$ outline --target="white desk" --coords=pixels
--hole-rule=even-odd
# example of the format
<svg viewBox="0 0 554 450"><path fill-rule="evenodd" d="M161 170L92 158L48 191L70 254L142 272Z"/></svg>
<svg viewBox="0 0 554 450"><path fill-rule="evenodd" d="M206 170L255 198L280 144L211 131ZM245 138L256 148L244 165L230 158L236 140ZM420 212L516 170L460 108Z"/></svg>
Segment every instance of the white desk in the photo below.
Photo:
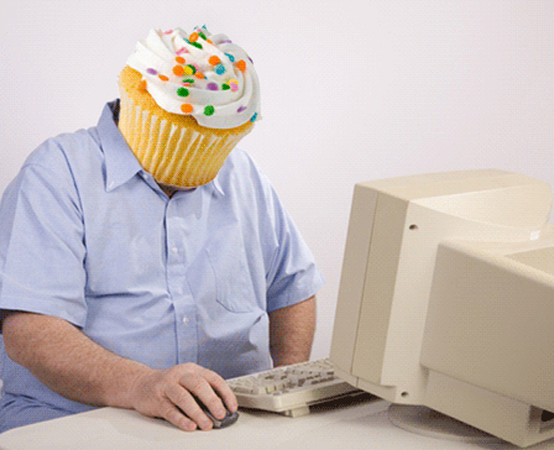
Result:
<svg viewBox="0 0 554 450"><path fill-rule="evenodd" d="M387 403L373 400L354 405L336 407L329 409L320 407L308 415L294 419L270 413L255 411L241 411L240 421L228 428L206 432L198 431L190 433L183 432L160 420L146 418L133 411L110 408L104 408L64 418L53 420L11 430L0 435L0 449L5 450L105 450L136 450L193 449L198 450L211 449L237 450L310 449L356 450L365 449L388 450L431 450L436 449L459 450L515 450L514 446L504 443L481 445L435 439L410 433L396 427L389 422L386 415ZM550 441L530 448L534 450L553 449L554 442Z"/></svg>

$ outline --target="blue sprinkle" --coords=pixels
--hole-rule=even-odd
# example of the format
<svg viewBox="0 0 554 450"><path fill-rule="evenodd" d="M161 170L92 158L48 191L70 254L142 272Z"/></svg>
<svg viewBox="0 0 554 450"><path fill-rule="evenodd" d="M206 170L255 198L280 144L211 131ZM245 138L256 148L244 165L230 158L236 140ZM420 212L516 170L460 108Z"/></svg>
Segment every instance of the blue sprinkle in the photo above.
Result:
<svg viewBox="0 0 554 450"><path fill-rule="evenodd" d="M255 122L257 118L258 114L259 113L256 113L251 117L250 122Z"/></svg>
<svg viewBox="0 0 554 450"><path fill-rule="evenodd" d="M232 54L226 53L225 54L229 59L231 62L235 62L235 58Z"/></svg>
<svg viewBox="0 0 554 450"><path fill-rule="evenodd" d="M222 75L226 70L223 64L218 64L214 67L214 71L219 75Z"/></svg>

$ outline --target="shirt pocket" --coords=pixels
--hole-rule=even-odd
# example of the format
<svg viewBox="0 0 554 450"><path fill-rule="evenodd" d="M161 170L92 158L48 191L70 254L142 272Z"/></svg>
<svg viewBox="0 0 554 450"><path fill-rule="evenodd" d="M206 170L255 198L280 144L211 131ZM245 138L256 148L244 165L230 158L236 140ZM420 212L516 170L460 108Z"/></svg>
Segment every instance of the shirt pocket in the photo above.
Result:
<svg viewBox="0 0 554 450"><path fill-rule="evenodd" d="M227 229L225 234L218 239L213 240L206 248L209 262L214 274L216 291L216 301L227 310L234 313L245 313L253 311L256 307L257 303L253 286L253 281L249 270L243 238L238 230Z"/></svg>

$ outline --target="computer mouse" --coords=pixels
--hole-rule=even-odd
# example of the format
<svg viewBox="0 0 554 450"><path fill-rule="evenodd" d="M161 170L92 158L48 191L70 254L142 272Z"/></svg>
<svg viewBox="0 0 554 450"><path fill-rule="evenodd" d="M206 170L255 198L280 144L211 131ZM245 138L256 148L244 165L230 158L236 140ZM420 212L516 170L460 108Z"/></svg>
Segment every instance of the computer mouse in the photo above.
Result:
<svg viewBox="0 0 554 450"><path fill-rule="evenodd" d="M226 416L222 419L218 419L212 415L212 414L209 410L198 398L194 397L196 401L205 414L212 420L214 429L218 429L227 427L233 425L238 420L239 416L238 412L231 413L230 411L226 409Z"/></svg>

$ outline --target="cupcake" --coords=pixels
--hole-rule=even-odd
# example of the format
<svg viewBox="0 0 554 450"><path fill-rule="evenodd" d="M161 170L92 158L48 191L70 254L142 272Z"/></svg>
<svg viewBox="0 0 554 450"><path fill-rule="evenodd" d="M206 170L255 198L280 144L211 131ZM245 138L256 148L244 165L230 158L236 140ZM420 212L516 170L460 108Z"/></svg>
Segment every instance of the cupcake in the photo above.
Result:
<svg viewBox="0 0 554 450"><path fill-rule="evenodd" d="M224 34L212 35L203 26L188 34L179 28L169 31L151 30L146 40L138 41L135 51L129 58L119 77L120 101L119 129L142 166L161 184L186 188L191 188L203 185L214 179L230 152L242 138L252 130L255 121L260 119L259 82L251 60L242 48L234 44Z"/></svg>

